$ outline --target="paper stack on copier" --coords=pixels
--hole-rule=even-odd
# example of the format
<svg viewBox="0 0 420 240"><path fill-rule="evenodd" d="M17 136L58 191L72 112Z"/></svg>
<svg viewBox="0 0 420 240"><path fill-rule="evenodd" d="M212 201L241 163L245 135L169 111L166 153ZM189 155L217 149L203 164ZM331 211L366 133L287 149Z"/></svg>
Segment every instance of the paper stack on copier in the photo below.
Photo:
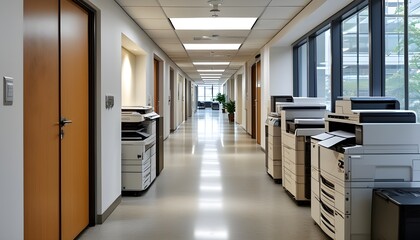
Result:
<svg viewBox="0 0 420 240"><path fill-rule="evenodd" d="M398 110L399 104L397 100L388 98L352 98L336 101L336 112L327 114L325 119L326 123L326 132L312 137L311 163L312 167L312 190L311 213L312 217L325 233L334 239L367 239L371 239L371 215L372 189L377 188L400 188L420 187L420 125L416 121L416 115L414 111Z"/></svg>

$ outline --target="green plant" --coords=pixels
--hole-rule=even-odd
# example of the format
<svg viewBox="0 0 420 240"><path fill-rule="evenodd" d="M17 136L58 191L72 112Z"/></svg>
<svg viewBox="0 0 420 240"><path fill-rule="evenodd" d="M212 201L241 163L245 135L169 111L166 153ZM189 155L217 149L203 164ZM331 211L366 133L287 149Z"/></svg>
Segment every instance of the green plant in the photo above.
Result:
<svg viewBox="0 0 420 240"><path fill-rule="evenodd" d="M235 112L236 110L236 108L235 101L230 100L230 101L225 104L226 110L229 114L230 112L230 114Z"/></svg>
<svg viewBox="0 0 420 240"><path fill-rule="evenodd" d="M218 93L214 99L216 101L217 101L224 106L226 101L226 97L225 94L219 93Z"/></svg>

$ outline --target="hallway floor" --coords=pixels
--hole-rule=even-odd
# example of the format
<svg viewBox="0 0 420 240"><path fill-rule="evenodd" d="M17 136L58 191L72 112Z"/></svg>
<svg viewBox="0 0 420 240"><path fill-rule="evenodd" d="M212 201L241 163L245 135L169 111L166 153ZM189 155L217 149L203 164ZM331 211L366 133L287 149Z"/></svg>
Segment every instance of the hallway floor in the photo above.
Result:
<svg viewBox="0 0 420 240"><path fill-rule="evenodd" d="M228 123L226 114L211 109L197 110L195 115L179 127L165 142L165 168L147 192L139 197L123 197L122 202L103 224L87 229L79 239L117 240L121 239L176 240L208 240L212 239L249 240L269 240L273 239L286 240L329 239L311 219L309 206L298 206L285 192L280 184L275 184L265 171L264 154L259 145L237 124Z"/></svg>

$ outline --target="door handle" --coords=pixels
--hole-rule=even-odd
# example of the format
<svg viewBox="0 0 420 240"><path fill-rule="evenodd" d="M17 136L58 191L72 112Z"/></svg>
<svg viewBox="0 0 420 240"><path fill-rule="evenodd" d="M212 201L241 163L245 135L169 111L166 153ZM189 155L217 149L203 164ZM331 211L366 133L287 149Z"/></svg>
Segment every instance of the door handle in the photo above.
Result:
<svg viewBox="0 0 420 240"><path fill-rule="evenodd" d="M72 120L69 120L65 118L61 118L60 121L60 127L64 127L65 125L73 123L72 122Z"/></svg>

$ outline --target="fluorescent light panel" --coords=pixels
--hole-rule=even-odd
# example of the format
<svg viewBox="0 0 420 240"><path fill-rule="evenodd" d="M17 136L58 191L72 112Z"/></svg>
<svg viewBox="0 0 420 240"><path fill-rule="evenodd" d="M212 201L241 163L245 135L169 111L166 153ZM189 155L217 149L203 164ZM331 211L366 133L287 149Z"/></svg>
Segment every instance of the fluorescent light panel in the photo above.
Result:
<svg viewBox="0 0 420 240"><path fill-rule="evenodd" d="M196 71L200 72L223 72L226 70L222 69L200 69Z"/></svg>
<svg viewBox="0 0 420 240"><path fill-rule="evenodd" d="M204 76L222 76L222 74L220 73L202 73L199 75Z"/></svg>
<svg viewBox="0 0 420 240"><path fill-rule="evenodd" d="M231 63L229 62L193 62L194 65L228 65Z"/></svg>
<svg viewBox="0 0 420 240"><path fill-rule="evenodd" d="M241 44L183 44L186 50L238 50Z"/></svg>
<svg viewBox="0 0 420 240"><path fill-rule="evenodd" d="M204 81L218 81L221 79L201 79Z"/></svg>
<svg viewBox="0 0 420 240"><path fill-rule="evenodd" d="M255 23L257 19L256 17L250 18L238 18L216 17L218 18L212 17L206 18L170 18L170 20L176 31L177 30L250 30Z"/></svg>

